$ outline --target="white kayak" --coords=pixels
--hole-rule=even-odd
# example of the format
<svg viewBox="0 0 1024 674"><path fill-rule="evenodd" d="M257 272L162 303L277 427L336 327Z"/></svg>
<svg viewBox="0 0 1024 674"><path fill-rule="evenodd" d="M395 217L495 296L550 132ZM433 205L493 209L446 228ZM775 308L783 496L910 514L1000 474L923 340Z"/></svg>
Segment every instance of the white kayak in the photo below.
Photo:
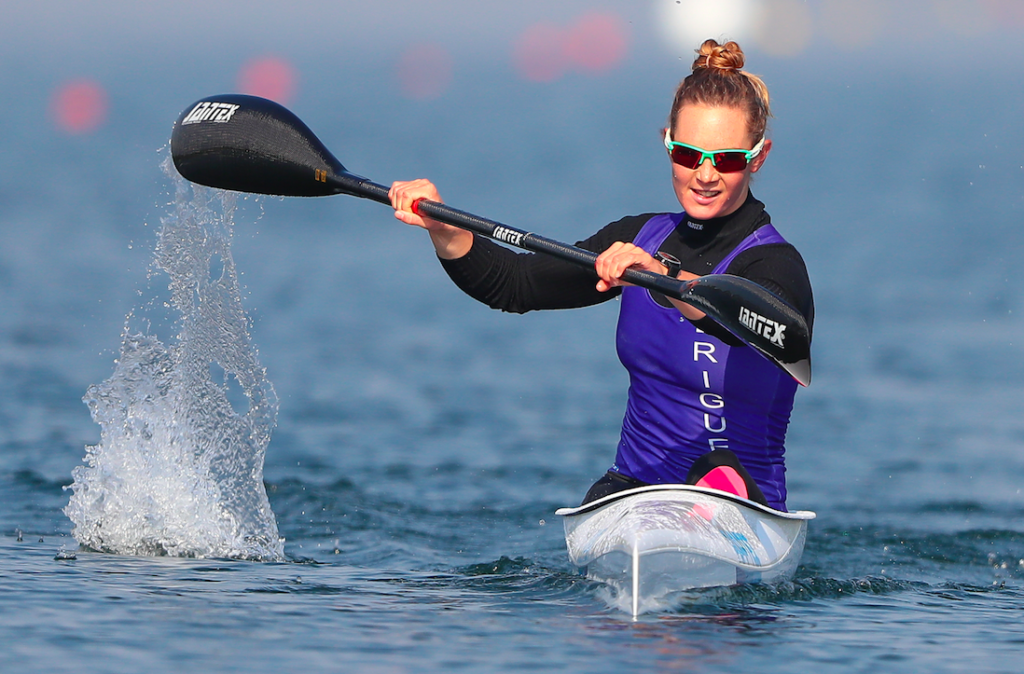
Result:
<svg viewBox="0 0 1024 674"><path fill-rule="evenodd" d="M816 516L810 511L781 512L727 492L688 485L654 485L621 491L578 507L557 509L556 514L564 517L565 537L571 562L586 572L587 577L609 584L616 592L617 603L634 615L662 606L661 600L676 592L699 588L783 580L793 575L799 563L806 538L807 522Z"/></svg>

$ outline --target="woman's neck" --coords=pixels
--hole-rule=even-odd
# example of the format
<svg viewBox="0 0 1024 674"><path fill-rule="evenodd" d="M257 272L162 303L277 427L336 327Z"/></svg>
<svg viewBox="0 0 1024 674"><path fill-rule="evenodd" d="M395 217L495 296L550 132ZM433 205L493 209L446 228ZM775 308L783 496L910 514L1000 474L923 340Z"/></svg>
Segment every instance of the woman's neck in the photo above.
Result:
<svg viewBox="0 0 1024 674"><path fill-rule="evenodd" d="M725 215L709 219L699 219L686 216L680 226L684 233L684 237L691 240L710 240L716 236L731 223L742 218L747 205L756 200L748 190L746 198L735 211Z"/></svg>

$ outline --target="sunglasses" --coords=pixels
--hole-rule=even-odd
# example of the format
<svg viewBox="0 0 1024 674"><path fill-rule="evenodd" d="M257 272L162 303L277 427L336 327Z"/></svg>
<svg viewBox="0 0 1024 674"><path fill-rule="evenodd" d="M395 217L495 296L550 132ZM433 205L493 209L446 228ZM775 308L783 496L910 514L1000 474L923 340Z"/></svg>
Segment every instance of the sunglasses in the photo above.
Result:
<svg viewBox="0 0 1024 674"><path fill-rule="evenodd" d="M763 137L750 151L739 149L726 149L711 151L687 144L671 141L670 129L666 129L664 142L673 162L687 169L697 169L706 159L710 159L716 170L721 173L739 172L745 169L750 161L759 155L763 148L765 139Z"/></svg>

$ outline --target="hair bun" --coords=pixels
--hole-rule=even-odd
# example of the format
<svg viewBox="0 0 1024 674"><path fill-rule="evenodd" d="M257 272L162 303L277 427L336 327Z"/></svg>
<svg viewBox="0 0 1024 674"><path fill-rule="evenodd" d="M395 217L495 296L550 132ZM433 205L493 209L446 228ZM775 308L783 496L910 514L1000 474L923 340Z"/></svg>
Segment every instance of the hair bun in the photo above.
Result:
<svg viewBox="0 0 1024 674"><path fill-rule="evenodd" d="M678 113L685 104L732 107L745 111L747 116L747 128L751 137L751 143L756 143L765 136L768 119L771 115L768 90L763 80L755 74L742 70L745 62L744 52L734 40L721 44L711 38L702 44L692 65L692 72L677 86L668 122L669 128L674 131Z"/></svg>
<svg viewBox="0 0 1024 674"><path fill-rule="evenodd" d="M697 55L691 68L695 72L701 69L727 71L740 71L745 63L744 53L736 42L730 41L722 45L713 39L707 39L697 51Z"/></svg>

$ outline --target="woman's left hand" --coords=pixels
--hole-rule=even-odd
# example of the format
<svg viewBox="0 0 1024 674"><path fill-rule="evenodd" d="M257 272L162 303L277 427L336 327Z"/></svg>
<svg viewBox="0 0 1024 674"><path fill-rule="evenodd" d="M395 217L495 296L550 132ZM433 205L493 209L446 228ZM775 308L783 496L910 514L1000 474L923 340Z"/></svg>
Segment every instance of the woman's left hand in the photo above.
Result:
<svg viewBox="0 0 1024 674"><path fill-rule="evenodd" d="M633 285L620 278L627 269L633 268L663 274L667 272L666 267L641 248L631 243L616 242L598 256L595 265L595 269L599 277L597 285L597 291L604 292L616 287Z"/></svg>
<svg viewBox="0 0 1024 674"><path fill-rule="evenodd" d="M596 287L598 291L605 292L616 287L634 285L620 279L626 269L633 268L663 274L668 272L667 268L644 250L631 243L616 242L599 255L595 263L595 269L600 277ZM692 321L702 320L705 316L703 312L674 298L669 298L670 302L678 309L683 316ZM699 277L683 269L676 275L679 280L690 280Z"/></svg>

